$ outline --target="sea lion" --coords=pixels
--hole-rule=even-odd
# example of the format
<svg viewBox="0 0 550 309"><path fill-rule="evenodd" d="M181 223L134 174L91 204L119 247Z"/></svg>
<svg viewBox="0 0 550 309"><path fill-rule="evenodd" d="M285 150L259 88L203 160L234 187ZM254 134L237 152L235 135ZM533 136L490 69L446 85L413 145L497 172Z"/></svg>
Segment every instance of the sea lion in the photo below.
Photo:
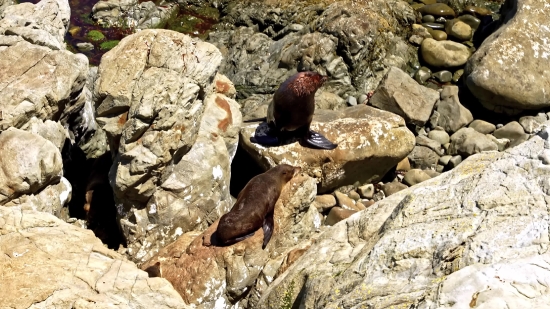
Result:
<svg viewBox="0 0 550 309"><path fill-rule="evenodd" d="M296 167L285 164L281 164L267 171L252 178L240 192L235 203L230 211L222 216L219 221L216 232L217 238L225 245L230 245L245 239L254 235L255 231L262 227L264 234L262 249L264 249L272 236L274 225L274 221L273 216L275 204L280 196L283 186L295 176L300 171L300 167Z"/></svg>
<svg viewBox="0 0 550 309"><path fill-rule="evenodd" d="M266 132L262 132L257 130L255 136L250 138L252 142L264 145L271 146L280 145L287 137L296 137L300 138L301 144L307 146L314 148L331 150L338 146L332 143L322 135L309 129L312 121L315 108L315 102L314 97L316 92L328 78L316 72L307 71L297 73L290 77L282 83L273 96L273 101L268 110L266 119L269 127Z"/></svg>

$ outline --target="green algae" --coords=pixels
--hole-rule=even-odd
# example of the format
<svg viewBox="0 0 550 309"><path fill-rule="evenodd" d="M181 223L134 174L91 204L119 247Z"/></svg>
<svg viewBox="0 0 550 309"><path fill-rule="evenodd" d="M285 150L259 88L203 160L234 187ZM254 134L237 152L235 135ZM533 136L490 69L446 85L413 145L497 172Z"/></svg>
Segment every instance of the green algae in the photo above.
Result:
<svg viewBox="0 0 550 309"><path fill-rule="evenodd" d="M97 30L92 30L87 33L87 38L91 40L92 41L100 41L105 39L105 36L101 31Z"/></svg>

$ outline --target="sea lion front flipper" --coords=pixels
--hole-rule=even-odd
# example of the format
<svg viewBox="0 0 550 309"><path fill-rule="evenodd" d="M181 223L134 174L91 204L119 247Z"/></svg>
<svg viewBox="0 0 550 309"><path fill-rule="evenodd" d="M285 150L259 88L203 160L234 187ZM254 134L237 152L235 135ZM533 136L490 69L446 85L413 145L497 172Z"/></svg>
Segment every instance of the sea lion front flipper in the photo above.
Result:
<svg viewBox="0 0 550 309"><path fill-rule="evenodd" d="M250 142L266 146L279 146L281 142L278 137L277 130L268 125L266 122L262 122L256 129L253 137L250 137Z"/></svg>
<svg viewBox="0 0 550 309"><path fill-rule="evenodd" d="M331 150L336 148L337 146L338 145L331 142L325 137L321 134L311 130L310 129L305 138L303 138L303 143L311 147L320 149Z"/></svg>
<svg viewBox="0 0 550 309"><path fill-rule="evenodd" d="M264 218L263 226L264 238L263 242L262 249L265 249L273 233L274 225L273 212L269 214Z"/></svg>

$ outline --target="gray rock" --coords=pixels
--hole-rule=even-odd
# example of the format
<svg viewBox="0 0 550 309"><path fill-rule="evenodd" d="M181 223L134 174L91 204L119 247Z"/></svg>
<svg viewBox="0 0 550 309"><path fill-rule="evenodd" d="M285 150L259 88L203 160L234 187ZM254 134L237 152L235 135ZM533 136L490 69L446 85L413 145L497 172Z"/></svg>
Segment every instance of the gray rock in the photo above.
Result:
<svg viewBox="0 0 550 309"><path fill-rule="evenodd" d="M467 41L471 39L473 34L472 27L471 29L470 25L457 18L457 19L448 20L445 24L445 30L447 34L451 36L460 41Z"/></svg>
<svg viewBox="0 0 550 309"><path fill-rule="evenodd" d="M353 106L357 105L357 99L353 96L348 96L348 97L346 101L346 102L349 106Z"/></svg>
<svg viewBox="0 0 550 309"><path fill-rule="evenodd" d="M433 178L425 172L419 169L412 169L405 174L403 179L403 183L407 184L408 186L412 186L430 179Z"/></svg>
<svg viewBox="0 0 550 309"><path fill-rule="evenodd" d="M481 22L481 20L480 19L473 16L474 15L467 14L466 14L459 16L458 19L467 24L471 27L471 29L475 31L479 26Z"/></svg>
<svg viewBox="0 0 550 309"><path fill-rule="evenodd" d="M438 161L440 165L446 166L449 162L452 157L451 155L446 155L441 157L440 157L439 161Z"/></svg>
<svg viewBox="0 0 550 309"><path fill-rule="evenodd" d="M427 147L423 146L415 146L413 150L409 153L408 158L413 168L425 169L429 169L436 166L440 156L433 150Z"/></svg>
<svg viewBox="0 0 550 309"><path fill-rule="evenodd" d="M455 155L457 156L454 156L450 159L448 164L449 168L453 169L454 168L458 166L462 161L462 157L459 155Z"/></svg>
<svg viewBox="0 0 550 309"><path fill-rule="evenodd" d="M486 134L486 136L490 138L496 144L498 148L498 151L502 151L509 147L510 143L510 140L506 138L497 138L494 136L490 134Z"/></svg>
<svg viewBox="0 0 550 309"><path fill-rule="evenodd" d="M453 133L472 122L473 118L472 113L460 103L458 96L458 86L445 86L441 93L441 100L436 105L435 110L437 113L434 112L430 120L432 127L439 126L443 127L446 132Z"/></svg>
<svg viewBox="0 0 550 309"><path fill-rule="evenodd" d="M106 0L98 2L93 6L91 14L93 19L99 24L105 28L116 27L123 27L135 29L146 29L155 28L165 24L168 19L178 12L179 6L174 3L167 3L157 6L151 1L140 2L136 0Z"/></svg>
<svg viewBox="0 0 550 309"><path fill-rule="evenodd" d="M536 133L542 129L542 124L545 123L548 119L545 113L540 113L536 116L526 116L519 118L519 122L524 129L525 132L531 134Z"/></svg>
<svg viewBox="0 0 550 309"><path fill-rule="evenodd" d="M84 52L86 51L90 51L94 49L94 45L92 43L86 42L82 42L84 43L77 43L76 45L78 49L79 50Z"/></svg>
<svg viewBox="0 0 550 309"><path fill-rule="evenodd" d="M44 308L66 307L83 308L106 308L110 307L143 309L148 308L189 308L168 281L162 278L149 278L147 273L139 269L120 254L106 248L92 232L64 222L50 214L28 209L28 204L18 207L0 207L0 252L3 257L0 261L3 287L0 291L0 306L7 308L27 308L31 307Z"/></svg>
<svg viewBox="0 0 550 309"><path fill-rule="evenodd" d="M61 151L65 142L67 135L64 127L60 123L49 120L44 121L37 118L33 116L23 127L22 125L21 129L40 136L51 142Z"/></svg>
<svg viewBox="0 0 550 309"><path fill-rule="evenodd" d="M428 120L434 105L438 99L439 95L437 91L421 86L411 78L408 74L397 68L392 66L369 101L375 107L392 112L405 118L406 122L421 126L425 124Z"/></svg>
<svg viewBox="0 0 550 309"><path fill-rule="evenodd" d="M427 38L423 41L420 49L422 57L429 65L442 68L457 67L465 64L470 56L470 52L466 46L452 41L436 41L436 40Z"/></svg>
<svg viewBox="0 0 550 309"><path fill-rule="evenodd" d="M439 156L443 155L444 152L441 146L441 143L439 142L422 135L419 135L415 137L416 145L421 146L425 146L431 149L436 152Z"/></svg>
<svg viewBox="0 0 550 309"><path fill-rule="evenodd" d="M436 171L429 169L427 170L423 170L423 172L432 178L437 177L437 176L441 175L441 172Z"/></svg>
<svg viewBox="0 0 550 309"><path fill-rule="evenodd" d="M536 158L545 150L545 141L538 136L521 145L502 153L484 153L471 156L454 169L435 178L394 194L359 213L327 229L298 261L265 290L256 308L263 309L277 307L284 303L299 304L306 308L326 308L367 303L374 308L388 308L392 306L413 307L420 303L419 308L469 308L474 295L479 292L476 305L497 308L503 306L527 308L545 306L549 296L544 283L547 269L538 269L549 261L535 258L542 254L540 248L550 243L547 230L548 200L550 170ZM511 264L512 259L531 259L521 262L524 268L511 269L503 264ZM492 264L493 268L484 268L474 272L468 270L467 266L486 267ZM449 288L444 282L450 278L456 289ZM452 274L467 269L458 278ZM414 283L402 278L414 278ZM487 290L487 285L496 289Z"/></svg>
<svg viewBox="0 0 550 309"><path fill-rule="evenodd" d="M432 73L430 69L426 67L422 66L415 74L414 79L420 84L425 84L425 83L432 75Z"/></svg>
<svg viewBox="0 0 550 309"><path fill-rule="evenodd" d="M492 141L492 139L483 134L478 132L471 128L462 128L450 137L451 143L449 150L449 154L454 155L458 154L465 157L484 151L494 151L498 150L498 146Z"/></svg>
<svg viewBox="0 0 550 309"><path fill-rule="evenodd" d="M433 130L428 133L428 138L429 138L440 143L442 145L450 142L450 138L448 133L444 131L438 130Z"/></svg>
<svg viewBox="0 0 550 309"><path fill-rule="evenodd" d="M453 76L451 72L447 70L442 70L444 71L439 71L433 74L433 77L442 83L447 83L451 81Z"/></svg>
<svg viewBox="0 0 550 309"><path fill-rule="evenodd" d="M365 104L368 102L366 102L369 98L366 94L362 94L360 95L358 100L359 104Z"/></svg>
<svg viewBox="0 0 550 309"><path fill-rule="evenodd" d="M482 120L476 119L471 122L468 126L469 127L483 134L488 134L492 133L496 130L496 126L493 124Z"/></svg>
<svg viewBox="0 0 550 309"><path fill-rule="evenodd" d="M377 180L394 166L409 153L414 146L414 136L406 126L403 117L365 105L358 105L337 111L316 110L312 124L312 129L323 134L326 138L337 144L338 148L328 151L324 151L303 147L297 142L275 147L265 147L251 142L250 137L254 136L258 124L246 124L240 132L240 139L241 145L251 156L261 166L266 170L283 162L289 164L302 167L302 171L319 180L318 189L321 194L345 185L370 183Z"/></svg>
<svg viewBox="0 0 550 309"><path fill-rule="evenodd" d="M550 51L550 33L539 26L546 22L548 15L548 1L528 0L518 0L509 5L503 7L502 17L503 25L487 38L468 62L465 68L467 86L486 108L499 112L516 113L522 110L539 109L550 106L550 71L546 70Z"/></svg>
<svg viewBox="0 0 550 309"><path fill-rule="evenodd" d="M373 196L375 191L374 186L373 184L366 184L366 185L358 187L359 195L360 193L361 197L368 199L372 199Z"/></svg>
<svg viewBox="0 0 550 309"><path fill-rule="evenodd" d="M509 147L513 147L525 141L529 138L529 135L525 133L523 128L517 121L513 121L494 131L493 135L498 139L505 138L510 140L510 144Z"/></svg>
<svg viewBox="0 0 550 309"><path fill-rule="evenodd" d="M389 196L394 194L407 188L408 188L408 186L402 183L398 182L391 182L383 185L381 189L384 194L385 197L389 197Z"/></svg>

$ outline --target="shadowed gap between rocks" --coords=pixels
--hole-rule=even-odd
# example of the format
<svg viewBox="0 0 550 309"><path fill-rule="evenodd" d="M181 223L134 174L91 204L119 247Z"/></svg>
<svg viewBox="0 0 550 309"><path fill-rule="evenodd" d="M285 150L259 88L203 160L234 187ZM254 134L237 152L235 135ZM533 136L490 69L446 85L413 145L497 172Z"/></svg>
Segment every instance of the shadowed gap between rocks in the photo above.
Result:
<svg viewBox="0 0 550 309"><path fill-rule="evenodd" d="M231 165L230 193L233 197L237 197L239 193L251 179L255 176L260 174L264 172L263 170L245 150L239 145L237 151Z"/></svg>

